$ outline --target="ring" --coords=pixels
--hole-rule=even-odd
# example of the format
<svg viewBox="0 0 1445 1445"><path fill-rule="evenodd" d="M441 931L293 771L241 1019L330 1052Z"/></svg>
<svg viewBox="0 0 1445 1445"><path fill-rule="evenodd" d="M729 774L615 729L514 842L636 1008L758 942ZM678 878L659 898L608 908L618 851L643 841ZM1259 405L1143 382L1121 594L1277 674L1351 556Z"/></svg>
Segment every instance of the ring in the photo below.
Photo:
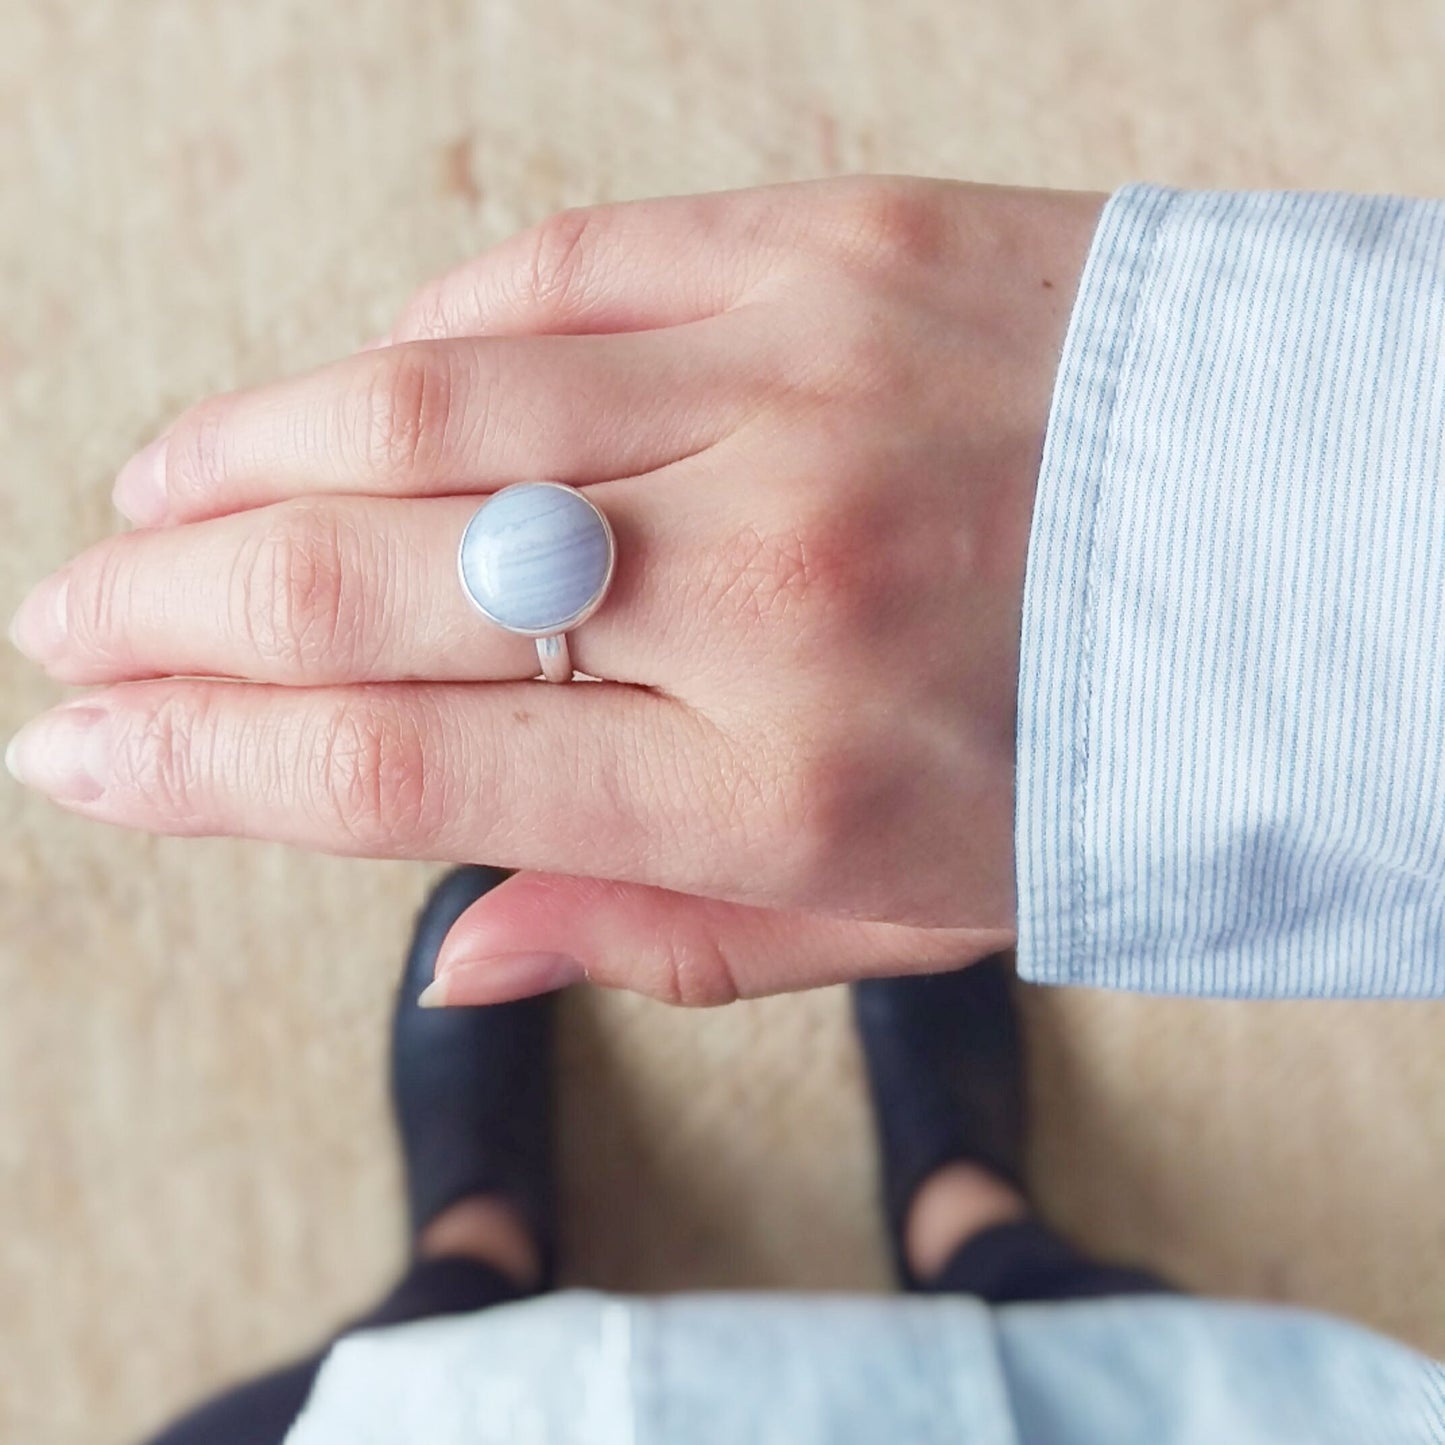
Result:
<svg viewBox="0 0 1445 1445"><path fill-rule="evenodd" d="M550 682L570 682L573 672L566 633L589 618L600 606L610 586L615 566L615 539L606 517L583 492L562 483L535 480L507 486L490 497L472 516L460 538L458 569L462 587L472 604L488 621L510 633L535 639L541 673Z"/></svg>

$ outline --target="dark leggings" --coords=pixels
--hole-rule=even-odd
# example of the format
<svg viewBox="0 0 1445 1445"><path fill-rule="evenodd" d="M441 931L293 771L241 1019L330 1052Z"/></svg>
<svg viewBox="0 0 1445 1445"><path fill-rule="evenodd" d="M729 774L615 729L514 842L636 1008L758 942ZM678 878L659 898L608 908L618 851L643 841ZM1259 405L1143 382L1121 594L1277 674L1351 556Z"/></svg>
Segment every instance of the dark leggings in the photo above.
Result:
<svg viewBox="0 0 1445 1445"><path fill-rule="evenodd" d="M928 1283L928 1293L972 1295L994 1305L1029 1302L1056 1302L1126 1295L1175 1293L1174 1287L1148 1271L1101 1262L1085 1255L1041 1223L1031 1218L984 1229L957 1249L936 1279Z"/></svg>
<svg viewBox="0 0 1445 1445"><path fill-rule="evenodd" d="M1033 1219L989 1228L960 1247L928 1290L933 1294L968 1294L994 1304L1034 1301L1062 1301L1121 1295L1172 1292L1172 1286L1143 1271L1104 1264L1090 1259ZM151 1445L279 1445L303 1408L327 1351L323 1350L305 1360L236 1389L181 1419L154 1440ZM339 1334L447 1315L464 1314L519 1300L523 1294L498 1273L484 1265L460 1259L444 1259L416 1264L378 1309Z"/></svg>

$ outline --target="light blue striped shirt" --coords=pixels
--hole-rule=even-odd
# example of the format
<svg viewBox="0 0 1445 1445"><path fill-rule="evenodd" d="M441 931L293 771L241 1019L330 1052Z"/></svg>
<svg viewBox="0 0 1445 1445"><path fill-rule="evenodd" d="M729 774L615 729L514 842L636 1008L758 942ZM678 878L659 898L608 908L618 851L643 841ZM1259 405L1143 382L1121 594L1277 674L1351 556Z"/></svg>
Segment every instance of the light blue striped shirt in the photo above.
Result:
<svg viewBox="0 0 1445 1445"><path fill-rule="evenodd" d="M1445 991L1445 229L1445 203L1335 195L1189 193L1138 185L1107 205L1083 278L1058 375L1030 542L1020 686L1017 857L1021 972L1033 981L1227 995L1439 995Z"/></svg>
<svg viewBox="0 0 1445 1445"><path fill-rule="evenodd" d="M1017 820L1021 971L1036 981L1235 995L1445 994L1445 750L1439 729L1445 672L1445 204L1333 196L1188 194L1135 186L1110 201L1094 241L1060 365L1031 538L1021 670ZM706 1297L651 1302L568 1294L518 1306L352 1337L333 1350L292 1445L754 1443L1040 1445L1425 1445L1445 1441L1445 1369L1365 1330L1301 1311L1176 1298L984 1307L979 1301Z"/></svg>

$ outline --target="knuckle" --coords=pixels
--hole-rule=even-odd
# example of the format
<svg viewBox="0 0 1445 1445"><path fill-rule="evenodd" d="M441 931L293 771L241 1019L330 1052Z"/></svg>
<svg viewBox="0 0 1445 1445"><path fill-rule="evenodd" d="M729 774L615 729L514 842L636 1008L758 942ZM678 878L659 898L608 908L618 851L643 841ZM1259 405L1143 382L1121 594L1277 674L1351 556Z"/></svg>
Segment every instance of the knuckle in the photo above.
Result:
<svg viewBox="0 0 1445 1445"><path fill-rule="evenodd" d="M172 696L161 699L143 716L138 725L118 730L112 762L113 775L123 789L141 797L179 824L196 817L205 771L210 756L208 716L203 706Z"/></svg>
<svg viewBox="0 0 1445 1445"><path fill-rule="evenodd" d="M796 750L797 758L789 777L775 790L770 800L768 826L774 838L781 876L791 896L803 907L827 905L835 900L841 875L849 857L878 822L871 811L868 789L860 780L873 775L845 745L814 740Z"/></svg>
<svg viewBox="0 0 1445 1445"><path fill-rule="evenodd" d="M393 336L398 342L446 339L458 325L457 307L453 303L453 287L455 283L449 279L431 283L414 294L403 308L393 330Z"/></svg>
<svg viewBox="0 0 1445 1445"><path fill-rule="evenodd" d="M121 537L101 545L89 555L72 566L68 582L65 623L68 647L93 662L116 661L118 639L125 636L125 623L131 609L131 592L134 582L134 570L128 555L128 538Z"/></svg>
<svg viewBox="0 0 1445 1445"><path fill-rule="evenodd" d="M653 997L672 1006L687 1008L713 1008L736 1002L742 995L725 950L706 930L691 927L676 931L670 939L662 968L658 970L647 991Z"/></svg>
<svg viewBox="0 0 1445 1445"><path fill-rule="evenodd" d="M360 652L366 633L364 610L366 591L358 582L366 574L360 538L333 507L291 502L275 508L238 555L236 581L231 590L238 613L237 626L252 652L272 675L317 680L318 674L349 675L365 661Z"/></svg>
<svg viewBox="0 0 1445 1445"><path fill-rule="evenodd" d="M946 252L951 234L947 209L939 204L936 188L928 183L904 179L862 178L840 184L831 206L823 210L826 243L840 260L864 264L871 269L891 271L935 264Z"/></svg>
<svg viewBox="0 0 1445 1445"><path fill-rule="evenodd" d="M455 414L459 386L451 348L442 343L418 342L389 348L373 353L363 412L362 465L369 473L382 479L428 471L442 458Z"/></svg>
<svg viewBox="0 0 1445 1445"><path fill-rule="evenodd" d="M712 835L728 840L729 856L767 876L778 899L797 900L801 888L812 880L810 860L817 855L823 815L819 797L811 790L817 748L813 735L822 729L793 706L737 734L719 734L719 747L713 768L692 780L692 796L705 799L702 811Z"/></svg>
<svg viewBox="0 0 1445 1445"><path fill-rule="evenodd" d="M766 872L775 895L793 907L834 907L849 859L879 820L870 814L870 781L880 769L847 738L848 719L832 716L823 708L805 705L788 709L728 752L727 788L732 797L734 856L753 860Z"/></svg>
<svg viewBox="0 0 1445 1445"><path fill-rule="evenodd" d="M527 268L522 282L531 305L547 312L563 312L583 281L585 262L593 245L599 224L599 212L591 208L571 208L554 214L533 228L526 248Z"/></svg>
<svg viewBox="0 0 1445 1445"><path fill-rule="evenodd" d="M201 499L218 495L225 479L226 461L226 441L230 415L229 398L218 396L196 404L176 422L164 453L164 491L175 500Z"/></svg>
<svg viewBox="0 0 1445 1445"><path fill-rule="evenodd" d="M314 772L306 792L319 801L328 830L337 832L353 851L385 856L431 836L439 820L427 779L425 726L417 717L361 700L341 704L325 719L312 755Z"/></svg>

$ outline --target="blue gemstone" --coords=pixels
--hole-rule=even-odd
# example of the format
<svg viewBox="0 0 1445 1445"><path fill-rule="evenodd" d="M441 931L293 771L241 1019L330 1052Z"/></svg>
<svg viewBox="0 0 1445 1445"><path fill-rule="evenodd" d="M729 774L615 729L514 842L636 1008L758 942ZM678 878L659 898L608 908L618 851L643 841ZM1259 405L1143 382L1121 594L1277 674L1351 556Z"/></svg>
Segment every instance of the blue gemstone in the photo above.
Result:
<svg viewBox="0 0 1445 1445"><path fill-rule="evenodd" d="M507 629L533 636L566 631L595 605L608 584L612 561L612 538L599 512L576 490L554 483L529 482L510 486L495 494L475 513L462 538L458 561L462 582L473 603L492 621Z"/></svg>

